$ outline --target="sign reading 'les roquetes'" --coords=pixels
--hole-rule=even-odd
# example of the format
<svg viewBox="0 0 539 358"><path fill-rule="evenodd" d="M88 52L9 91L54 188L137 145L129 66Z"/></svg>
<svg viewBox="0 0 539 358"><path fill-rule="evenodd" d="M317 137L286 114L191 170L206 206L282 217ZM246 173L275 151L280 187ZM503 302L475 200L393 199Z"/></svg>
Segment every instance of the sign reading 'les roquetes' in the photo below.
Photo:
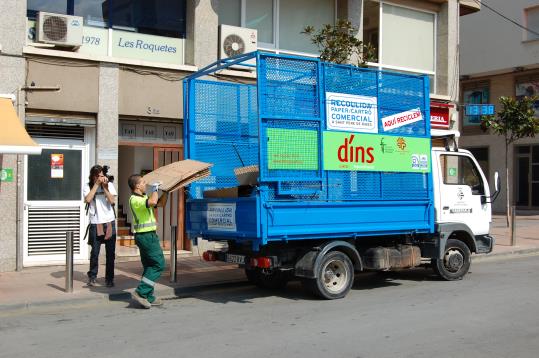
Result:
<svg viewBox="0 0 539 358"><path fill-rule="evenodd" d="M430 139L401 136L390 136L344 132L331 132L327 131L323 133L324 153L324 170L374 171L395 172L418 172L425 173L430 171Z"/></svg>
<svg viewBox="0 0 539 358"><path fill-rule="evenodd" d="M371 97L331 92L326 92L326 105L327 125L328 129L351 131L367 133L378 133L377 114L377 97Z"/></svg>

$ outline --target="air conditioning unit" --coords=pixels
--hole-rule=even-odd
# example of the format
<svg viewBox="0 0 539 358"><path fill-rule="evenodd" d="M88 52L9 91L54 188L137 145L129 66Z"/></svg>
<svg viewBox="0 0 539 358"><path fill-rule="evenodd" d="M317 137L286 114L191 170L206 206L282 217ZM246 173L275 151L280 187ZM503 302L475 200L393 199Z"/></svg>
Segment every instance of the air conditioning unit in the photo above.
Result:
<svg viewBox="0 0 539 358"><path fill-rule="evenodd" d="M57 46L74 47L79 47L82 45L83 31L83 18L78 16L72 16L43 12L38 12L37 21L36 25L37 29L37 41L42 43L53 44Z"/></svg>
<svg viewBox="0 0 539 358"><path fill-rule="evenodd" d="M227 25L220 25L219 34L219 58L222 59L239 55L245 53L252 52L257 50L257 31L258 30Z"/></svg>

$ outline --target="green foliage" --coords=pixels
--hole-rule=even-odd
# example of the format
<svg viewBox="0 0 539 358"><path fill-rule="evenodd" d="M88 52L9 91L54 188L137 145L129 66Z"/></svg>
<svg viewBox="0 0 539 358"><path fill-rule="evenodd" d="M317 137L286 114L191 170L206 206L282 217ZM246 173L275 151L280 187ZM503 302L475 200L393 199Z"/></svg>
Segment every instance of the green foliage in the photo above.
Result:
<svg viewBox="0 0 539 358"><path fill-rule="evenodd" d="M539 118L535 118L533 105L538 97L524 97L520 100L510 97L500 97L500 103L503 109L494 116L486 116L482 117L481 128L485 131L489 130L496 134L505 136L506 146L521 138L528 137L533 137L539 133Z"/></svg>
<svg viewBox="0 0 539 358"><path fill-rule="evenodd" d="M350 21L339 19L336 25L325 24L320 30L316 30L313 26L309 26L305 27L302 33L310 36L311 42L317 46L319 50L321 60L341 64L349 63L351 58L355 55L357 56L357 66L365 66L367 62L376 59L376 49L370 44L365 45L353 35L357 33L358 29L352 25Z"/></svg>

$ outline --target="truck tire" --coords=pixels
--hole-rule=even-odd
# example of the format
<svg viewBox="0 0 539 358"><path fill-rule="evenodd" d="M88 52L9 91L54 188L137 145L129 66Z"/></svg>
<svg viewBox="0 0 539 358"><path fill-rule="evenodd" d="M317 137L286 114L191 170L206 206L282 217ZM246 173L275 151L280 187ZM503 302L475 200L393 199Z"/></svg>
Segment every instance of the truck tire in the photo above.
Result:
<svg viewBox="0 0 539 358"><path fill-rule="evenodd" d="M324 257L320 265L317 269L317 278L313 279L306 279L301 282L306 288L316 295L324 299L339 299L345 297L352 287L354 280L354 268L351 260L347 255L340 251L329 251Z"/></svg>
<svg viewBox="0 0 539 358"><path fill-rule="evenodd" d="M432 259L432 265L435 273L443 279L448 281L459 280L463 278L469 270L471 263L471 252L467 245L462 241L454 239L448 239L445 250L443 259Z"/></svg>
<svg viewBox="0 0 539 358"><path fill-rule="evenodd" d="M258 285L259 277L259 271L255 269L251 269L245 268L245 274L249 283L256 285Z"/></svg>

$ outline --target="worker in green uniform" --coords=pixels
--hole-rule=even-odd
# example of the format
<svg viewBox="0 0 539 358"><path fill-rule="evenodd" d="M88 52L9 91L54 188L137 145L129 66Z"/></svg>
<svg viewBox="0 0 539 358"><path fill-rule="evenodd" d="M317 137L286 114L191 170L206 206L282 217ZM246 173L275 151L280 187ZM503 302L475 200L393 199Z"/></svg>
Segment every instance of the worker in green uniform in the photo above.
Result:
<svg viewBox="0 0 539 358"><path fill-rule="evenodd" d="M136 174L129 177L128 182L132 192L129 202L133 218L133 228L135 241L140 251L141 260L143 267L143 272L141 282L132 294L132 296L143 308L149 308L162 305L162 301L154 296L154 287L161 274L165 267L165 258L156 233L157 225L154 213L154 207L165 207L168 196L166 192L158 199L159 183L150 184L150 195L146 195L146 188L147 184L143 178Z"/></svg>

